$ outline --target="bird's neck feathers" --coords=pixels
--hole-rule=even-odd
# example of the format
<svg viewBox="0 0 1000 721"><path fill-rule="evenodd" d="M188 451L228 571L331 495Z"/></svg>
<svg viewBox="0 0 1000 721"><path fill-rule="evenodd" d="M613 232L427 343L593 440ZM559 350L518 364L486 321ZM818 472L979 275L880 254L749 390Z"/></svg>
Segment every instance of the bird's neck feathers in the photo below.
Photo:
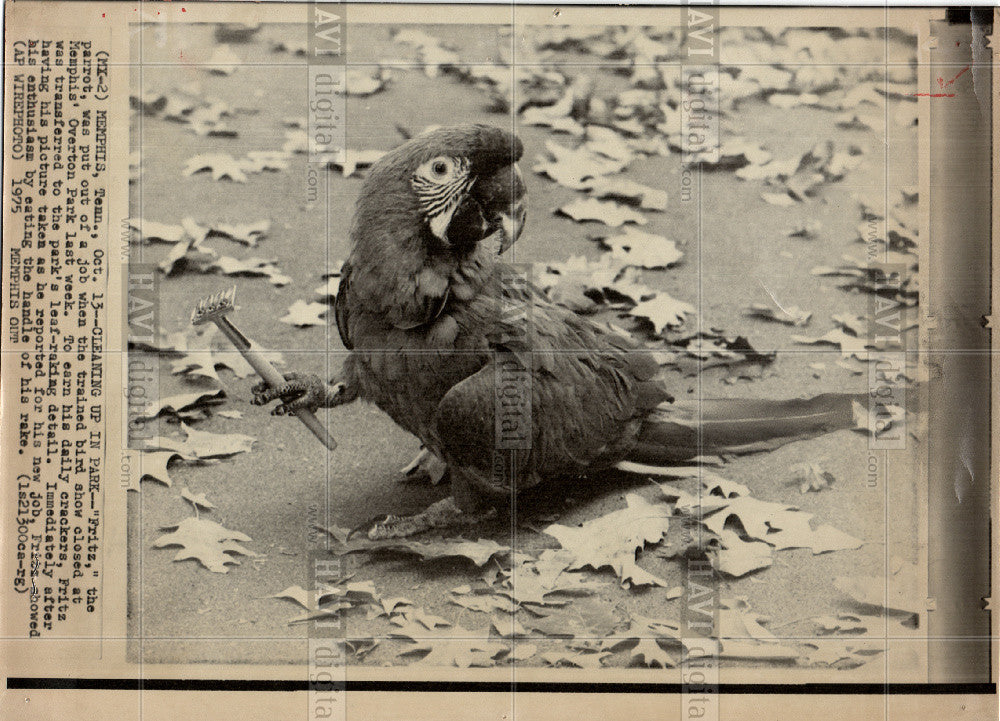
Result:
<svg viewBox="0 0 1000 721"><path fill-rule="evenodd" d="M449 306L465 303L474 298L497 267L497 256L478 246L458 251L436 240L423 223L390 222L391 213L368 219L356 217L352 237L353 248L350 256L352 301L384 317L389 324L398 328L409 329L427 325L446 312Z"/></svg>

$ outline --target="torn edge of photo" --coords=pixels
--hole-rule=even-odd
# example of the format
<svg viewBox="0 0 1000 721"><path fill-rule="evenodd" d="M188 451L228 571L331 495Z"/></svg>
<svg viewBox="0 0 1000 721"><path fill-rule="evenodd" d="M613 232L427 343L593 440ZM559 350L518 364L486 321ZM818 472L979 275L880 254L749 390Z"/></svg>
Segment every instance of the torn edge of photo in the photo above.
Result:
<svg viewBox="0 0 1000 721"><path fill-rule="evenodd" d="M16 2L5 3L0 570L4 718L173 719L197 713L240 719L646 718L725 719L838 716L847 719L996 718L997 706L995 377L993 318L996 284L994 9L862 8L187 2Z"/></svg>

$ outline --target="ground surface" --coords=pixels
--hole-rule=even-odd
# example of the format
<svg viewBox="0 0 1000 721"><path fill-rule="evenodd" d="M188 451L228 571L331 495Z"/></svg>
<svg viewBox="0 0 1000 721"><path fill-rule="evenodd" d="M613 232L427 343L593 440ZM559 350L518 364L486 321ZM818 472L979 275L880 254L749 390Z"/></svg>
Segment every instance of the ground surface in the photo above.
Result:
<svg viewBox="0 0 1000 721"><path fill-rule="evenodd" d="M144 635L143 656L147 662L202 661L292 662L302 658L306 627L287 624L299 611L292 603L270 597L291 585L310 586L309 564L320 541L311 524L351 527L377 514L414 512L447 493L443 487L397 484L397 470L411 459L419 445L374 407L356 404L331 412L327 422L340 447L329 456L301 425L249 404L252 381L219 371L229 409L241 411L239 420L213 416L196 424L204 431L247 434L257 439L253 450L205 467L171 466L172 488L144 481L132 515L133 627ZM664 213L651 213L645 230L681 241L685 260L670 271L646 273L645 282L697 306L701 324L746 336L756 348L778 350L777 359L755 380L723 384L723 372L702 378L704 396L790 397L864 388L865 379L835 365L840 352L793 344L793 334L820 335L833 328L831 314L866 314L868 297L838 290L835 280L811 276L813 266L837 264L844 253L861 254L855 231L859 218L854 194L876 197L916 183L916 131L890 122L887 155L882 131L837 129L825 110L803 107L786 110L756 101L722 124L779 155L801 154L823 139L862 147L866 161L809 203L780 208L760 201L761 185L722 172L706 173L691 203L679 201L681 161L677 153L633 162L623 177L667 190L671 198ZM257 249L241 248L221 238L207 243L228 255L273 257L292 282L277 289L262 278L237 278L239 311L233 319L248 336L284 353L285 368L328 375L339 367L343 350L330 328L297 329L278 320L297 299L311 300L325 266L346 257L348 227L361 180L323 172L318 180L329 183L329 215L308 199L310 177L304 155L295 155L286 171L253 175L243 184L181 175L187 158L205 152L241 153L280 147L283 117L305 115L305 74L300 58L268 51L267 38L295 37L295 30L268 28L238 51L247 63L231 76L211 76L197 66L212 49L210 26L158 46L152 33L144 35L143 93L197 80L205 93L244 111L229 120L237 138L199 137L180 124L145 118L141 126L142 179L135 187L133 216L174 224L187 216L214 221L249 222L269 218L273 227ZM843 431L730 462L719 473L751 487L756 498L793 504L867 542L859 549L815 556L808 550L782 551L771 568L739 579L722 579L723 596L745 596L754 610L779 622L845 611L851 603L831 585L836 575L883 575L890 556L913 560L918 511L912 484L869 483L866 437ZM350 147L386 149L400 142L396 124L418 131L428 125L472 120L504 123L508 116L483 112L483 94L448 77L429 78L418 68L396 67L388 91L347 101ZM517 247L518 262L557 261L581 254L596 258L599 247L587 237L599 228L555 216L550 210L579 195L528 170L553 134L545 128L520 128L531 207L528 228ZM447 591L479 575L468 562L368 559L361 554L344 560L355 581L372 579L383 597L406 596L422 609L484 633L490 617L449 604ZM195 561L172 562L176 549L152 548L162 529L192 515L191 506L177 494L181 487L205 494L217 506L208 517L253 539L245 546L260 554L223 574L210 573ZM622 507L626 491L656 495L646 480L616 478L555 492L544 512L571 526ZM230 285L230 278L185 273L161 282L160 323L169 330L185 329L194 300ZM664 601L661 589L632 593L620 590L610 574L594 574L607 589L587 600L624 613L676 618L681 600ZM741 308L768 300L769 295L814 313L805 330L746 318ZM424 28L428 33L456 44L464 61L494 59L502 38L447 28ZM382 28L352 36L353 59L405 57ZM830 490L803 494L790 481L789 466L816 461L837 478ZM684 567L647 551L639 564L673 584L684 584ZM388 619L354 614L346 622L349 635L384 636ZM556 547L552 538L521 525L513 541L526 552ZM169 361L159 379L162 397L203 387L169 371ZM402 641L386 641L365 659L370 664L398 663ZM823 227L814 240L786 237L786 228L817 219ZM677 376L671 381L678 397L698 393L698 379ZM170 247L145 244L133 259L159 262ZM499 527L486 536L509 544L511 531ZM627 89L627 79L607 74L601 82ZM161 434L175 433L176 426L161 418Z"/></svg>

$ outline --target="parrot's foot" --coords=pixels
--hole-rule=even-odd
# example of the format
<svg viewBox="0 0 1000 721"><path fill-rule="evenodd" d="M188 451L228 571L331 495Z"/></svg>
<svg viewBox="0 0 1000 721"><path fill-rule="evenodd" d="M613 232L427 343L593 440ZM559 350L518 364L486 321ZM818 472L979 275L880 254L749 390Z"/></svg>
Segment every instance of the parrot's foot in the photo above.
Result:
<svg viewBox="0 0 1000 721"><path fill-rule="evenodd" d="M348 537L352 537L357 534L363 535L371 540L381 540L409 537L431 529L450 528L479 524L495 516L497 512L495 508L482 511L467 512L462 510L452 497L447 497L433 504L420 513L408 516L399 516L387 515L378 517L352 530Z"/></svg>
<svg viewBox="0 0 1000 721"><path fill-rule="evenodd" d="M421 483L428 482L433 485L439 484L443 479L447 471L447 464L436 455L427 449L422 447L418 455L408 464L399 471L399 483Z"/></svg>
<svg viewBox="0 0 1000 721"><path fill-rule="evenodd" d="M328 387L317 375L291 372L284 375L285 383L275 388L263 381L253 386L252 405L264 405L273 400L281 401L270 413L277 416L293 414L297 410L315 411L320 407L333 407L351 402L357 398L357 391L340 382Z"/></svg>

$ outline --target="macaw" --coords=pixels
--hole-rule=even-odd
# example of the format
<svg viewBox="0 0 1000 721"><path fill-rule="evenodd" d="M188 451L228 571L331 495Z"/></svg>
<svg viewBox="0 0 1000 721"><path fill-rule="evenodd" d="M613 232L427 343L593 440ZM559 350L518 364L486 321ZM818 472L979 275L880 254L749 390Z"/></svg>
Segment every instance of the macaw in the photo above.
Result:
<svg viewBox="0 0 1000 721"><path fill-rule="evenodd" d="M852 396L840 393L793 400L726 400L675 402L652 354L621 332L581 316L551 300L501 257L522 232L526 215L525 186L517 164L524 150L519 138L504 129L480 124L440 128L409 139L373 165L362 186L350 234L353 249L342 269L334 313L340 336L349 354L332 386L313 375L290 373L281 387L255 386L255 404L281 400L274 413L281 416L297 408L333 407L359 399L373 403L422 442L425 459L445 462L452 495L413 516L381 516L361 528L372 539L408 536L433 528L472 523L513 505L515 493L540 483L564 482L613 468L650 471L708 454L750 452L853 425Z"/></svg>

